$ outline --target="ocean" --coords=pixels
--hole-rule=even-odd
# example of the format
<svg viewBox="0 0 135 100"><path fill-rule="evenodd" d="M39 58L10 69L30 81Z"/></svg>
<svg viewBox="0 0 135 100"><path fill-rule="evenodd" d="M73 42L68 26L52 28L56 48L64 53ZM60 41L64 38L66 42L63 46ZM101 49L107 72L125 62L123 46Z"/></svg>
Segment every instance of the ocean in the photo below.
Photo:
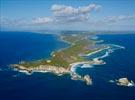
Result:
<svg viewBox="0 0 135 100"><path fill-rule="evenodd" d="M50 73L33 73L32 75L28 75L13 70L9 65L10 64L18 63L20 61L29 61L49 58L51 52L68 46L68 45L59 40L56 35L48 34L41 34L29 32L0 32L0 100L122 100L131 100L135 98L135 87L126 87L118 86L113 83L109 83L109 80L113 80L118 79L122 77L126 77L131 80L135 81L135 34L130 34L126 33L120 34L119 33L115 34L111 34L105 33L102 35L97 35L99 39L103 39L105 44L114 44L126 47L124 49L120 49L116 50L103 59L107 63L103 65L96 65L91 68L77 68L78 73L83 74L88 74L92 77L93 81L93 86L87 86L84 82L71 80L70 75L58 76L54 75Z"/></svg>

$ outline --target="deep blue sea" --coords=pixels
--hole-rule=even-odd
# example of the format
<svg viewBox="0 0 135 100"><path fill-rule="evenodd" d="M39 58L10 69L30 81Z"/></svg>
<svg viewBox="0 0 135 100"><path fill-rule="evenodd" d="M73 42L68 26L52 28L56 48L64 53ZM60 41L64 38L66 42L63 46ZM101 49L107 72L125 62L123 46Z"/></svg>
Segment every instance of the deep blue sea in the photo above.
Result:
<svg viewBox="0 0 135 100"><path fill-rule="evenodd" d="M58 40L57 35L46 34L42 34L26 32L0 32L0 100L135 100L135 87L120 87L115 84L107 82L112 79L117 79L123 77L127 77L135 82L135 34L126 34L128 33L120 34L118 33L114 35L106 34L102 35L98 35L99 39L103 39L105 43L117 44L125 47L127 49L122 49L116 50L103 60L107 63L104 65L99 65L92 68L78 70L83 74L88 74L92 77L93 81L93 86L87 86L84 82L71 80L69 75L59 77L54 75L50 73L33 73L32 75L28 75L12 70L8 65L11 64L17 63L20 61L26 61L37 60L42 58L46 58L50 57L50 53L55 50L66 47L68 45Z"/></svg>

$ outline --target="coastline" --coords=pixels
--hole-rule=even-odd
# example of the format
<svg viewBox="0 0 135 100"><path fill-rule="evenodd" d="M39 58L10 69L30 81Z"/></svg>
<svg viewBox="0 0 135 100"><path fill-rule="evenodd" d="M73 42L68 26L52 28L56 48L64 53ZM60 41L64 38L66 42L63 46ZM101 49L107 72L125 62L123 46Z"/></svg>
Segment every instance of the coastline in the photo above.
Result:
<svg viewBox="0 0 135 100"><path fill-rule="evenodd" d="M64 75L65 74L69 74L73 80L78 80L85 81L86 83L92 80L90 76L88 74L87 77L87 82L86 80L86 79L83 78L86 76L82 76L77 73L76 70L78 67L84 68L86 67L85 66L86 65L88 65L87 68L91 68L94 65L101 65L106 63L101 59L109 55L110 52L106 52L106 54L100 57L94 58L91 60L81 60L83 61L78 60L73 61L66 67L61 66L57 66L57 62L55 66L55 64L51 64L51 60L45 60L44 65L43 63L39 64L40 65L36 65L36 63L33 63L33 64L29 66L25 66L25 61L24 64L12 64L11 66L16 70L20 72L26 73L28 75L33 74L31 73L37 72L48 73L46 72L52 73L58 76ZM51 54L52 57L55 57L58 52L58 54L60 53L67 49L71 48L78 43L80 43L80 41L83 40L83 42L86 44L81 44L83 45L87 44L86 45L86 47L90 45L89 42L88 38L86 36L84 37L80 37L82 35L76 36L75 34L72 38L72 34L70 38L68 36L68 38L64 35L65 36L60 36L60 41L62 41L71 45L69 47L60 49L56 52L52 51ZM108 50L112 48L111 47L110 45L103 45L103 47L95 50L87 54L84 55L86 56L90 56L95 54L101 52L106 49ZM74 41L74 37L75 39L77 38L81 39L81 40L75 40ZM96 45L96 42L94 42L94 45ZM116 46L120 48L120 47L122 48L121 46ZM114 47L117 45L113 45ZM34 64L34 68L32 65ZM82 65L81 67L78 65ZM60 54L58 57L61 56ZM73 42L73 43L71 42L72 40ZM86 43L85 43L84 41L86 41ZM92 43L91 41L90 43ZM91 48L90 50L92 50ZM83 53L82 51L81 53ZM90 83L92 83L91 81ZM67 40L68 39L70 40ZM79 53L80 55L80 52ZM41 61L42 62L42 59ZM88 67L89 66L91 67Z"/></svg>
<svg viewBox="0 0 135 100"><path fill-rule="evenodd" d="M111 48L108 46L100 49L87 54L84 56L91 56L91 55L102 51L103 50Z"/></svg>
<svg viewBox="0 0 135 100"><path fill-rule="evenodd" d="M40 71L43 71L43 72L51 72L51 70L50 70L51 68L49 68L50 71L45 70L44 69L42 70L43 66L49 66L49 65L43 65L43 66L42 65L38 67L35 67L35 68L27 68L18 64L12 64L10 66L11 66L16 69L18 68L18 70L25 70L25 71L28 71L30 73L31 71L34 71L34 72L40 72ZM100 62L100 60L97 59L97 60L95 60L93 59L93 61L82 61L82 62L75 62L70 64L67 69L70 70L71 72L73 72L72 68L75 66L79 65L79 64L90 64L91 65L103 64L103 62ZM89 56L96 53L101 52L102 50L107 49L108 47L105 48L101 48L102 49L97 50L90 53L86 55ZM56 66L52 66L52 68L56 67ZM52 56L54 52L51 53ZM63 67L60 67L60 68L63 68ZM58 68L59 69L59 67ZM40 68L38 69L38 68ZM42 67L41 67L42 66ZM46 68L46 67L45 67ZM40 69L41 68L41 69ZM35 70L35 71L34 70ZM38 71L39 70L39 71Z"/></svg>
<svg viewBox="0 0 135 100"><path fill-rule="evenodd" d="M45 65L41 65L33 68L29 67L31 68L27 68L24 66L23 66L16 64L9 65L12 66L15 71L17 71L27 74L25 75L30 75L35 72L50 73L54 74L58 76L61 76L66 74L70 75L72 80L78 80L83 81L88 85L92 85L92 80L90 76L89 75L85 75L83 76L79 75L76 71L78 65L83 64L81 65L87 64L91 65L90 66L103 64L105 63L100 60L92 60L94 61L89 61L77 62L71 63L68 67L68 68L59 67L55 66ZM96 52L94 51L92 52L90 53L94 54L93 52ZM98 53L100 51L98 50L97 50ZM101 52L102 50L102 49L100 50Z"/></svg>

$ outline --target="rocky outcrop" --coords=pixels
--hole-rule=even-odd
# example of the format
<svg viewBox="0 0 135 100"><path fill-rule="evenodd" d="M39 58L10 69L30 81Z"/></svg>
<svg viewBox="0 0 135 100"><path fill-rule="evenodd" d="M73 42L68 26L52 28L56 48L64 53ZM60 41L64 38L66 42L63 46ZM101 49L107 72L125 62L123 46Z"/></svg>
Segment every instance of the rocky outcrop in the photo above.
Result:
<svg viewBox="0 0 135 100"><path fill-rule="evenodd" d="M37 72L51 72L58 75L62 75L68 73L69 73L71 72L67 69L63 67L59 67L47 65L42 65L35 67L28 67L27 69L27 67L15 64L13 65L12 65L15 69L20 71L24 71L28 73Z"/></svg>
<svg viewBox="0 0 135 100"><path fill-rule="evenodd" d="M130 87L135 86L134 82L131 80L131 81L127 79L129 78L120 78L117 80L112 80L108 81L111 83L115 83L120 86L126 86Z"/></svg>
<svg viewBox="0 0 135 100"><path fill-rule="evenodd" d="M81 76L77 74L72 74L71 77L72 80L82 80L82 76Z"/></svg>
<svg viewBox="0 0 135 100"><path fill-rule="evenodd" d="M92 79L89 75L81 76L77 74L72 74L71 77L72 80L78 80L83 81L87 84L85 85L92 85Z"/></svg>
<svg viewBox="0 0 135 100"><path fill-rule="evenodd" d="M74 80L79 80L83 81L88 85L92 85L92 80L90 76L88 75L82 76L75 73L73 75L69 68L60 67L48 65L40 65L36 67L27 67L17 64L13 64L15 65L10 65L14 67L13 68L21 72L26 72L24 73L31 74L33 72L49 72L53 73L57 75L70 74L71 74L71 79Z"/></svg>
<svg viewBox="0 0 135 100"><path fill-rule="evenodd" d="M83 78L83 79L86 83L88 85L92 85L92 80L90 76L89 75L85 75Z"/></svg>
<svg viewBox="0 0 135 100"><path fill-rule="evenodd" d="M126 78L121 78L117 80L116 79L117 85L124 86L130 86L128 87L134 86L134 82L132 80L130 81Z"/></svg>

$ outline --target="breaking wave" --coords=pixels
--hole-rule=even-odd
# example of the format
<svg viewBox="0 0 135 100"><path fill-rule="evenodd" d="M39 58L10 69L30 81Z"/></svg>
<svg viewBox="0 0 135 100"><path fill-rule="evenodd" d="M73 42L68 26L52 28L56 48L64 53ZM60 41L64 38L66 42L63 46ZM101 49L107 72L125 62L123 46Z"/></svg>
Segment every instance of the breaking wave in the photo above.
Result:
<svg viewBox="0 0 135 100"><path fill-rule="evenodd" d="M87 58L88 56L88 59L92 60L97 59L102 59L108 56L116 50L121 49L125 49L125 47L119 45L111 44L107 44L107 47L104 49L98 50L98 52L92 54L88 54ZM90 56L89 57L89 55L90 55Z"/></svg>
<svg viewBox="0 0 135 100"><path fill-rule="evenodd" d="M87 59L95 62L96 63L88 64L84 62L78 62L73 64L71 68L71 72L76 73L76 70L78 67L83 68L91 68L95 65L107 64L103 61L103 58L107 57L116 50L121 49L125 49L125 47L118 45L112 44L108 44L107 43L106 48L101 49L91 53L87 55L86 54Z"/></svg>

